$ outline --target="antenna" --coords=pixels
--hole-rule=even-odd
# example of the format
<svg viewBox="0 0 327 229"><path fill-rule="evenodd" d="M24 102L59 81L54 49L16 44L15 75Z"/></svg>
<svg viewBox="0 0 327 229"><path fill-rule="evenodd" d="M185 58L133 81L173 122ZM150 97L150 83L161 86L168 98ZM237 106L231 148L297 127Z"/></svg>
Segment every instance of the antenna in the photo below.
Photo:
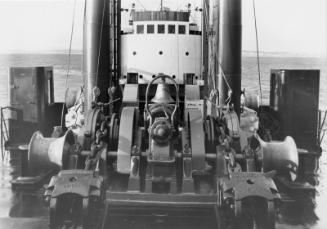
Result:
<svg viewBox="0 0 327 229"><path fill-rule="evenodd" d="M160 11L163 11L163 0L160 0Z"/></svg>

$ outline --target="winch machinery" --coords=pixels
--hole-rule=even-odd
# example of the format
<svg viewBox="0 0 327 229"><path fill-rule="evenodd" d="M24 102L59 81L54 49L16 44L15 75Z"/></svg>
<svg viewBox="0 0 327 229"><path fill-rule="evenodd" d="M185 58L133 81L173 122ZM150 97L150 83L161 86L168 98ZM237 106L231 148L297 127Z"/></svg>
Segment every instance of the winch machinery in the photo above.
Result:
<svg viewBox="0 0 327 229"><path fill-rule="evenodd" d="M259 107L241 100L241 60L241 0L220 0L211 5L207 1L203 2L203 19L209 16L209 7L217 17L214 17L212 31L202 30L204 74L200 77L174 76L158 72L145 83L133 74L127 74L126 79L120 73L120 20L121 8L119 0L95 0L86 2L84 28L83 65L84 87L78 95L67 91L65 107L65 121L61 126L56 126L51 136L44 137L41 132L35 132L28 146L28 165L29 175L37 176L51 169L57 172L46 187L45 198L49 204L50 228L106 228L112 226L112 219L108 215L118 213L137 216L144 212L154 219L174 218L191 219L196 216L205 221L209 215L215 218L211 226L218 228L275 228L276 214L282 200L279 186L286 193L296 185L299 191L312 190L298 175L300 168L299 151L292 136L287 136L284 141L271 141L271 134L262 126ZM216 61L221 64L218 80L210 71L215 71L209 63ZM212 53L215 39L219 39L219 57ZM147 15L159 15L163 18L170 16L161 11ZM127 213L134 209L133 214Z"/></svg>

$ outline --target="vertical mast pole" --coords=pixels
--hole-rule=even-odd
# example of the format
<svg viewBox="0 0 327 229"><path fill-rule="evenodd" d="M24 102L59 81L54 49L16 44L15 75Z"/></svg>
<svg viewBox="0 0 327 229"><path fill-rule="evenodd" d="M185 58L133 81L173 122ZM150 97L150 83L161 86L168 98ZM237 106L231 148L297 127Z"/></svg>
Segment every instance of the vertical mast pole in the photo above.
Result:
<svg viewBox="0 0 327 229"><path fill-rule="evenodd" d="M209 48L208 44L209 40L208 39L209 19L209 4L208 0L203 0L202 3L202 50L202 78L204 81L205 93L208 96L209 91L208 86L208 76L209 78L208 71L208 56Z"/></svg>
<svg viewBox="0 0 327 229"><path fill-rule="evenodd" d="M116 18L117 16L116 22L117 22L115 26L116 30L116 72L117 72L116 76L117 86L119 83L119 79L121 72L121 51L120 53L121 47L121 0L116 0L117 2L117 6L116 4L117 9Z"/></svg>
<svg viewBox="0 0 327 229"><path fill-rule="evenodd" d="M234 104L234 108L238 115L240 114L240 103L241 81L242 38L242 6L241 4L242 0L220 0L219 44L219 62L221 67L219 77L220 105L224 104L226 99L228 98L228 84L231 88L232 92L231 103Z"/></svg>
<svg viewBox="0 0 327 229"><path fill-rule="evenodd" d="M109 100L107 90L110 85L111 80L110 71L111 59L110 59L109 36L110 33L109 28L109 23L108 19L109 15L109 0L86 0L85 6L83 30L83 78L85 89L84 88L85 102L85 110L91 109L91 105L93 97L92 92L95 87L99 87L100 91L99 101L106 102Z"/></svg>

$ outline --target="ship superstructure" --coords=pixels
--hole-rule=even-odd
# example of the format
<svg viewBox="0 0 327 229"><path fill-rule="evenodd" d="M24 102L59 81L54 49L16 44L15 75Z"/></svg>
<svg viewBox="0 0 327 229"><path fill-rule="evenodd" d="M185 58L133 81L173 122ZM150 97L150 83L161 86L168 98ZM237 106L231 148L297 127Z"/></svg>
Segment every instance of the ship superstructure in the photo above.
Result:
<svg viewBox="0 0 327 229"><path fill-rule="evenodd" d="M196 24L190 22L190 12L158 11L137 11L132 13L132 27L131 31L122 33L121 38L121 74L125 79L130 75L135 74L139 83L146 83L159 73L165 74L171 76L178 83L182 84L187 80L199 80L202 75L202 41L201 32Z"/></svg>

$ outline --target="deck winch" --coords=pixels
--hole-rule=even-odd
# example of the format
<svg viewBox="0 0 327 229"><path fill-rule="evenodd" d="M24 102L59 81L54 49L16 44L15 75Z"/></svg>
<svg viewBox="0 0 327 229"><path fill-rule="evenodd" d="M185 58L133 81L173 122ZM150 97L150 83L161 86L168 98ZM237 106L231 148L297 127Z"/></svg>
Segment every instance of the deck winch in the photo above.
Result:
<svg viewBox="0 0 327 229"><path fill-rule="evenodd" d="M275 124L291 119L290 107L279 105L283 99L280 93L271 96L277 109L252 103L251 108L245 106L247 101L240 103L241 67L241 0L231 0L203 1L203 18L210 24L200 30L190 19L191 11L137 11L133 8L131 12L130 30L121 31L121 9L119 0L87 0L85 10L83 71L85 90L81 90L78 96L73 96L68 90L65 107L55 114L61 121L51 136L44 137L41 132L36 132L31 139L28 149L29 176L35 176L52 168L56 173L46 188L45 197L49 204L50 228L107 228L114 226L112 214L125 220L130 216L135 218L150 217L161 223L182 218L184 223L195 219L211 221L214 228L275 228L277 209L285 196L295 202L300 200L298 193L304 193L311 197L315 189L309 183L317 168L305 167L307 158L317 161L318 154L297 147L301 134L294 139L289 135L291 127L284 128L281 134ZM305 99L307 94L294 90ZM288 85L276 85L279 91Z"/></svg>
<svg viewBox="0 0 327 229"><path fill-rule="evenodd" d="M289 136L284 142L272 143L264 142L249 125L243 124L242 129L237 125L231 126L233 122L238 121L238 117L232 107L225 109L220 117L208 116L204 123L201 109L182 107L187 101L186 96L180 100L181 95L175 80L169 76L160 74L149 82L146 88L144 107L124 105L119 118L119 114L108 116L103 113L103 103L94 101L95 106L86 114L86 126L79 131L74 130L77 141L70 144L65 156L70 163L62 167L62 171L51 180L46 192L51 208L50 214L51 224L55 229L61 227L67 220L74 224L83 224L85 228L90 228L89 223L73 218L74 213L81 216L85 210L86 217L95 218L94 213L101 214L93 208L104 211L101 200L111 208L130 209L133 202L154 208L153 215L159 214L155 207L164 203L175 207L204 205L208 209L216 208L220 211L229 212L228 221L222 220L217 226L238 226L239 220L244 221L244 214L251 205L256 209L266 206L260 215L257 211L253 217L255 221L262 217L261 224L273 225L275 206L281 199L273 179L274 174L292 182L288 172L296 172L295 168L289 166L298 166L297 150L293 139ZM84 210L78 208L78 204L66 209L64 201L72 197ZM248 142L241 152L237 149L242 148L240 139L245 135ZM101 225L110 226L104 218L100 221L93 222L97 227ZM57 151L53 151L49 146L47 152L50 158L57 156ZM70 131L54 142L62 142L66 135L74 133ZM155 91L151 89L157 80L160 80ZM73 215L61 213L63 211L74 211ZM175 89L174 100L169 85ZM32 139L30 146L38 144ZM151 91L155 93L150 103Z"/></svg>

